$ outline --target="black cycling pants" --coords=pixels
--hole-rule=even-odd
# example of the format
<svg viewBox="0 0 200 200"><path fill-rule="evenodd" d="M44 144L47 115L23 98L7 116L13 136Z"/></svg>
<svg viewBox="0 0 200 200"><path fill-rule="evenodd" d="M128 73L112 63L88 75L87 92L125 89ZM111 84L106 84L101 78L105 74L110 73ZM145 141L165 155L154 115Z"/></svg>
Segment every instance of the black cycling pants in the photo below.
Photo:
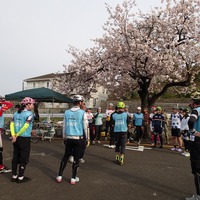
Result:
<svg viewBox="0 0 200 200"><path fill-rule="evenodd" d="M30 155L31 142L30 137L21 137L19 136L16 141L17 142L13 143L14 150L13 152L12 167L12 171L13 175L17 175L20 177L24 176L25 169L27 164L28 164ZM19 171L17 174L17 170L19 170ZM19 169L17 169L18 167L19 164Z"/></svg>
<svg viewBox="0 0 200 200"><path fill-rule="evenodd" d="M84 145L83 146L84 139L67 139L65 143L65 152L60 164L60 166L58 176L62 176L64 170L67 164L67 162L70 156L72 151L73 151L74 161L72 165L72 178L75 178L77 173L77 171L79 167L79 161L81 153L83 149Z"/></svg>

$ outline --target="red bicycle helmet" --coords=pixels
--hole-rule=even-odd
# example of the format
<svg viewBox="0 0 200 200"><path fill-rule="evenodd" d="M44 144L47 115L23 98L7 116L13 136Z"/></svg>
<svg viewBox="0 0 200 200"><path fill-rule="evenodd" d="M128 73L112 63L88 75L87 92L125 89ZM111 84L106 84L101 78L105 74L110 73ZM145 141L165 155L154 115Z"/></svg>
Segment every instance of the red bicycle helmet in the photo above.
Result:
<svg viewBox="0 0 200 200"><path fill-rule="evenodd" d="M153 105L151 108L151 111L155 111L156 109L155 105L154 107Z"/></svg>

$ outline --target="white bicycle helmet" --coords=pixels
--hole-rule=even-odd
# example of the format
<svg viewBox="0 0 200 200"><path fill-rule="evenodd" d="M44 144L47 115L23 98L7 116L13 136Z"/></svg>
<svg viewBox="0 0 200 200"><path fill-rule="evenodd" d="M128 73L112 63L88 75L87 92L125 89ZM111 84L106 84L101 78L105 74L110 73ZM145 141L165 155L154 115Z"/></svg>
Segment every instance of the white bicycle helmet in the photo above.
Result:
<svg viewBox="0 0 200 200"><path fill-rule="evenodd" d="M74 103L75 102L84 101L84 100L83 96L79 95L74 95L73 98Z"/></svg>
<svg viewBox="0 0 200 200"><path fill-rule="evenodd" d="M25 97L21 102L21 104L25 105L30 104L34 104L35 102L35 100L29 97Z"/></svg>
<svg viewBox="0 0 200 200"><path fill-rule="evenodd" d="M191 99L196 100L200 100L200 92L197 91L191 94Z"/></svg>
<svg viewBox="0 0 200 200"><path fill-rule="evenodd" d="M5 101L5 98L0 96L0 101L3 101L1 102Z"/></svg>

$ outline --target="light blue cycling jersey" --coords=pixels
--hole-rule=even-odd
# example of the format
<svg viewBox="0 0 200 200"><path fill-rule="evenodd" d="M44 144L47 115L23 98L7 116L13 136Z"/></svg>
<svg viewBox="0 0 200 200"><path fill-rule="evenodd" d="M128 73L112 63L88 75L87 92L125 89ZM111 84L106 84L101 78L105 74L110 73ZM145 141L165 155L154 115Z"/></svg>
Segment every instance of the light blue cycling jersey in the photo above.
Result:
<svg viewBox="0 0 200 200"><path fill-rule="evenodd" d="M84 120L84 115L85 111L80 109L75 111L69 110L65 111L64 119L65 121L65 135L68 136L83 136L84 125L83 118Z"/></svg>
<svg viewBox="0 0 200 200"><path fill-rule="evenodd" d="M0 118L0 128L4 128L4 114L2 112L2 116Z"/></svg>
<svg viewBox="0 0 200 200"><path fill-rule="evenodd" d="M198 107L194 109L197 110L198 114L198 118L195 122L194 125L194 129L198 132L200 132L200 107Z"/></svg>
<svg viewBox="0 0 200 200"><path fill-rule="evenodd" d="M128 116L129 115L125 112L121 113L114 113L112 116L113 121L114 119L114 132L127 132L128 128L127 120Z"/></svg>
<svg viewBox="0 0 200 200"><path fill-rule="evenodd" d="M31 121L29 123L29 127L19 136L22 137L31 137L32 128L33 124L33 113L31 111L25 110L20 113L16 112L15 112L13 116L14 126L14 130L16 134L19 132L26 122L27 120Z"/></svg>
<svg viewBox="0 0 200 200"><path fill-rule="evenodd" d="M143 125L143 121L144 117L143 113L135 113L134 112L133 117L135 124L133 125L138 126L142 126Z"/></svg>

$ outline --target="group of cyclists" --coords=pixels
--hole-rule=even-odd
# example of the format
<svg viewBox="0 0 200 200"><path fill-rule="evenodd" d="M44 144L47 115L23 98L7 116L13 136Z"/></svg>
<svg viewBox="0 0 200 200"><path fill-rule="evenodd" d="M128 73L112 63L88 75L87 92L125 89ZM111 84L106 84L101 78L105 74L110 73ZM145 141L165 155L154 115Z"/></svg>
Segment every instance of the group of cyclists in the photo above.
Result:
<svg viewBox="0 0 200 200"><path fill-rule="evenodd" d="M131 116L128 111L128 107L124 102L119 101L113 110L113 104L110 103L106 112L106 130L105 139L107 139L109 128L110 130L110 146L115 144L115 163L122 165L124 164L125 148L129 138L129 129L134 128L138 144L142 143L142 139L145 135L144 132L149 130L153 137L153 147L157 147L158 139L159 137L159 147L163 149L163 141L162 134L165 128L166 120L163 110L160 106L151 108L152 112L148 116L148 112L142 112L141 107L137 106L137 111ZM81 154L83 155L85 147L90 145L90 141L94 142L94 136L91 140L91 133L88 131L90 120L94 118L97 126L95 129L99 134L101 131L102 121L103 116L101 113L101 108L98 108L96 113L93 117L89 118L86 110L83 96L79 95L74 95L73 99L74 105L73 107L65 111L63 123L63 139L65 146L65 151L63 157L60 162L60 166L56 178L56 182L60 183L62 180L62 176L68 160L72 153L74 158L72 166L72 176L70 180L70 184L75 184L80 181L77 175ZM192 172L194 175L194 181L196 189L196 194L185 200L200 200L200 93L198 91L192 95L190 105L191 111L187 108L181 108L173 107L170 115L171 125L171 133L173 146L170 150L181 152L183 147L182 140L184 143L185 150L184 154L190 157ZM0 159L1 157L0 170L1 173L12 172L11 182L23 183L32 180L24 175L26 167L29 161L30 151L30 141L34 116L32 111L34 108L35 100L29 97L25 97L21 102L21 104L17 111L13 115L12 120L10 124L10 128L14 151L13 150L12 170L7 169L3 164L2 154L3 150L2 140L0 137ZM0 120L3 120L3 112L13 106L13 104L4 100L0 101ZM99 142L99 136L96 135ZM0 127L0 131L2 131L2 127Z"/></svg>
<svg viewBox="0 0 200 200"><path fill-rule="evenodd" d="M200 200L200 92L194 92L191 96L191 100L188 108L180 108L176 107L176 106L172 108L172 113L169 114L169 119L172 124L167 124L168 115L162 111L164 110L160 106L151 108L152 112L147 118L147 112L141 112L141 107L137 107L137 112L133 114L133 120L130 120L131 116L125 109L126 105L122 102L118 102L115 110L109 117L110 124L112 128L115 138L115 142L116 146L115 149L116 155L115 162L118 164L123 165L124 161L125 147L127 141L126 137L129 129L132 125L136 132L136 137L138 141L138 144L140 144L143 136L145 136L144 131L148 131L148 125L153 139L153 147L157 147L157 139L159 136L160 148L163 148L163 140L162 135L166 130L166 126L170 125L171 129L171 134L173 146L170 150L180 152L185 156L190 157L192 172L194 176L194 180L196 192L192 197L186 198L186 200ZM182 153L183 142L185 151ZM144 120L148 118L148 123ZM166 135L166 140L170 139Z"/></svg>

